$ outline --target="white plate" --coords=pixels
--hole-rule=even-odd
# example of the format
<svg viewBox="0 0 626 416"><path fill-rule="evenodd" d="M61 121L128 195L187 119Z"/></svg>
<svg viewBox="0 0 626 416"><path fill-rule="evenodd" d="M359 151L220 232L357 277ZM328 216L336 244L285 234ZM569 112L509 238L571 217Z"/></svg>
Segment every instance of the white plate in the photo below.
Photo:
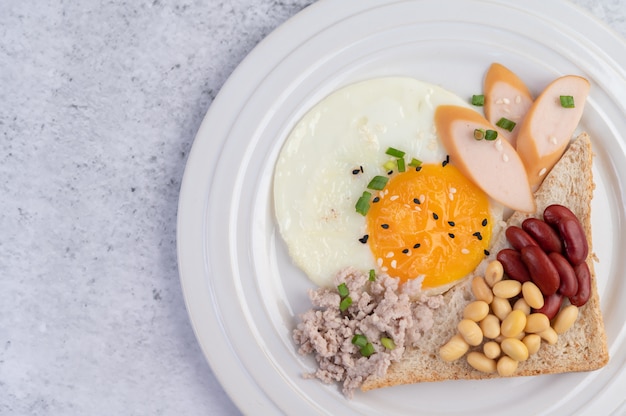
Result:
<svg viewBox="0 0 626 416"><path fill-rule="evenodd" d="M320 0L286 23L264 40L234 72L209 110L195 140L181 188L178 224L179 263L182 285L190 317L201 347L221 383L243 412L253 414L440 414L511 414L623 414L626 410L624 387L626 380L625 299L626 201L626 44L589 16L565 1L441 0ZM291 264L274 222L271 192L273 168L281 145L292 127L308 108L332 91L351 82L377 76L407 75L439 85L467 98L481 89L483 73L494 60L514 69L536 93L558 74L579 74L591 80L592 88L581 126L591 134L596 155L594 171L597 184L593 206L594 248L600 258L597 270L611 358L607 367L597 372L483 381L461 381L410 385L357 394L353 400L344 399L338 387L302 378L302 374L315 368L312 358L299 356L290 336L298 315L310 306L305 289L311 286L302 273Z"/></svg>

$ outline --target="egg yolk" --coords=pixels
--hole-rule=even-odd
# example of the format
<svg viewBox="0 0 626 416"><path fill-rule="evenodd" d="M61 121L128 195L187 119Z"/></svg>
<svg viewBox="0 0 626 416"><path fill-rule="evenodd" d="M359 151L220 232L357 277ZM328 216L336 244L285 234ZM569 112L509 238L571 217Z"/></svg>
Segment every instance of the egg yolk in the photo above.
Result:
<svg viewBox="0 0 626 416"><path fill-rule="evenodd" d="M462 278L475 269L484 256L489 245L492 227L488 196L450 164L423 164L420 169L409 169L390 178L386 186L373 200L367 215L368 243L381 271L405 281L423 276L422 288L426 289L446 285Z"/></svg>

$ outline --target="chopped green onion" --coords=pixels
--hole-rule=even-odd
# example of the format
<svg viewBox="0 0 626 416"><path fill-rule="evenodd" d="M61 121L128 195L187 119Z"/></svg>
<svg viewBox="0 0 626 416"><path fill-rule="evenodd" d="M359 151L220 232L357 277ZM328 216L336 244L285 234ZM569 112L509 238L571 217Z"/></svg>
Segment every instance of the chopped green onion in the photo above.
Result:
<svg viewBox="0 0 626 416"><path fill-rule="evenodd" d="M417 167L421 166L422 163L423 162L415 158L412 158L411 163L410 161L409 166L413 167Z"/></svg>
<svg viewBox="0 0 626 416"><path fill-rule="evenodd" d="M397 158L401 158L404 157L405 153L406 152L390 147L386 150L386 154Z"/></svg>
<svg viewBox="0 0 626 416"><path fill-rule="evenodd" d="M349 293L349 291L346 284L344 283L339 284L337 287L338 292L341 297L342 298L346 297Z"/></svg>
<svg viewBox="0 0 626 416"><path fill-rule="evenodd" d="M392 350L396 348L396 346L394 342L391 338L386 337L382 337L381 340L380 339L382 345L386 348L390 350Z"/></svg>
<svg viewBox="0 0 626 416"><path fill-rule="evenodd" d="M562 107L567 108L575 108L574 100L573 96L560 96L560 102Z"/></svg>
<svg viewBox="0 0 626 416"><path fill-rule="evenodd" d="M389 179L390 178L378 175L371 180L367 186L367 188L375 190L383 190Z"/></svg>
<svg viewBox="0 0 626 416"><path fill-rule="evenodd" d="M358 347L364 347L367 345L368 341L365 335L361 334L355 334L353 337L351 342Z"/></svg>
<svg viewBox="0 0 626 416"><path fill-rule="evenodd" d="M388 160L383 166L386 171L387 171L391 170L395 168L397 164L394 160Z"/></svg>
<svg viewBox="0 0 626 416"><path fill-rule="evenodd" d="M362 356L367 357L371 356L375 351L374 348L372 344L368 342L365 346L361 347L360 352Z"/></svg>
<svg viewBox="0 0 626 416"><path fill-rule="evenodd" d="M397 163L399 173L400 172L405 172L406 170L405 162L404 158L399 158L398 160L397 158Z"/></svg>
<svg viewBox="0 0 626 416"><path fill-rule="evenodd" d="M351 305L352 303L352 299L348 296L347 296L341 300L340 305L340 309L342 312L347 310Z"/></svg>
<svg viewBox="0 0 626 416"><path fill-rule="evenodd" d="M355 206L356 211L364 216L366 215L369 210L370 206L370 199L372 195L370 192L364 191L362 195L358 200Z"/></svg>
<svg viewBox="0 0 626 416"><path fill-rule="evenodd" d="M486 130L485 135L485 140L491 141L495 140L498 136L498 132L494 130Z"/></svg>
<svg viewBox="0 0 626 416"><path fill-rule="evenodd" d="M485 137L485 130L481 128L478 128L474 130L474 139L479 140L483 140Z"/></svg>
<svg viewBox="0 0 626 416"><path fill-rule="evenodd" d="M484 95L472 95L471 104L477 106L483 106L484 104Z"/></svg>
<svg viewBox="0 0 626 416"><path fill-rule="evenodd" d="M375 271L374 269L370 269L369 272L369 280L371 281L375 281L376 278Z"/></svg>
<svg viewBox="0 0 626 416"><path fill-rule="evenodd" d="M516 125L516 123L510 120L503 117L502 118L501 117L495 125L510 132L513 130Z"/></svg>

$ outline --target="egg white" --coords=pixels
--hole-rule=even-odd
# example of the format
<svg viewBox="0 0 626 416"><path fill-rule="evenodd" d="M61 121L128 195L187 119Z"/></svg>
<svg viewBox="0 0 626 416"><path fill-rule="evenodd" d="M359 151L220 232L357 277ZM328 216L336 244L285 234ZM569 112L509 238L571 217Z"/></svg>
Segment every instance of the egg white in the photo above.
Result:
<svg viewBox="0 0 626 416"><path fill-rule="evenodd" d="M392 77L367 80L347 86L329 95L309 110L295 126L284 144L275 167L274 182L274 200L276 217L280 232L294 262L318 286L331 286L336 273L347 267L356 267L362 270L377 269L376 263L368 246L357 240L367 232L365 217L355 211L355 204L373 176L387 174L384 163L394 158L385 154L387 148L392 147L406 152L407 161L414 157L425 163L438 163L446 158L446 150L439 140L433 122L434 110L439 105L452 105L469 106L464 99L435 85L404 77Z"/></svg>

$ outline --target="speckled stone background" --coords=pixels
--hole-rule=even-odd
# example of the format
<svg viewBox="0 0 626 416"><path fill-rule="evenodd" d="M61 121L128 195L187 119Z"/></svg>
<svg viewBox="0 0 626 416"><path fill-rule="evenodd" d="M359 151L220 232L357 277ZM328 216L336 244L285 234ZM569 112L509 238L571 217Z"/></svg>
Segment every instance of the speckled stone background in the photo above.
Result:
<svg viewBox="0 0 626 416"><path fill-rule="evenodd" d="M204 114L230 73L253 47L272 30L315 0L243 0L57 1L2 0L0 10L0 415L234 415L239 413L220 386L199 349L188 320L178 278L175 235L178 194L187 155ZM573 1L626 37L626 0L577 0Z"/></svg>

